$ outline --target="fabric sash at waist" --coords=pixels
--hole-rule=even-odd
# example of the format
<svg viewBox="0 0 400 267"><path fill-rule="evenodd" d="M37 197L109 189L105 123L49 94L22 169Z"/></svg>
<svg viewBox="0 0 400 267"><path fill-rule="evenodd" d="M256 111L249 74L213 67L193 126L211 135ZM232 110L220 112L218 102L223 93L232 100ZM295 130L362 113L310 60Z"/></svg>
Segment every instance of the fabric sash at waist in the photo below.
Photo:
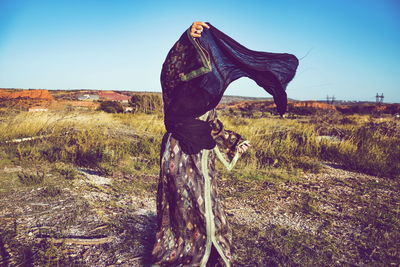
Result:
<svg viewBox="0 0 400 267"><path fill-rule="evenodd" d="M201 149L210 149L214 148L216 144L215 140L211 137L211 127L208 122L203 121L196 119L186 119L183 121L174 121L166 120L164 121L167 132L170 132L174 138L178 140L183 152L187 154L195 154L199 153Z"/></svg>

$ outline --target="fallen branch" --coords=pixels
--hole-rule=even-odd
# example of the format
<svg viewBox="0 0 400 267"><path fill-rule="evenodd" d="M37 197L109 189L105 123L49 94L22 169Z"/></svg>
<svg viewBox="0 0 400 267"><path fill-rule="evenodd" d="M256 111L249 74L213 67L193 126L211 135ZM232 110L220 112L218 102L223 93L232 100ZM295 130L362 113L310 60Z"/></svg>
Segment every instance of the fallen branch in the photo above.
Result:
<svg viewBox="0 0 400 267"><path fill-rule="evenodd" d="M85 237L79 238L55 238L49 237L44 239L48 239L49 242L56 244L66 244L85 245L98 245L112 242L114 238L113 236L108 236L110 237L94 238L89 238Z"/></svg>
<svg viewBox="0 0 400 267"><path fill-rule="evenodd" d="M22 142L29 141L33 140L46 138L52 136L50 135L42 135L40 136L27 137L23 138L15 139L7 141L5 141L6 145L8 143L18 143Z"/></svg>

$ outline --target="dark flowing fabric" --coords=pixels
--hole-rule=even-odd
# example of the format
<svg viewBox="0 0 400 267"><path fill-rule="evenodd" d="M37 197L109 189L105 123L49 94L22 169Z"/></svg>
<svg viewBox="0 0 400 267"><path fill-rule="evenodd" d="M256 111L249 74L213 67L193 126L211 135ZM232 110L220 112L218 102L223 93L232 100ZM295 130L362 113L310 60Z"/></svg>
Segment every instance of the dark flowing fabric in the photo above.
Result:
<svg viewBox="0 0 400 267"><path fill-rule="evenodd" d="M215 167L215 159L218 158L228 170L232 169L239 157L238 147L247 142L240 135L228 130L224 129L222 122L217 119L215 109L228 85L233 81L241 77L249 77L273 96L280 114L285 113L287 101L285 89L290 80L294 77L298 62L294 55L251 51L235 41L209 24L211 29L204 29L201 38L191 38L189 29L182 35L169 52L162 68L161 81L163 92L165 126L167 130L161 147L160 174L157 196L157 212L158 226L155 245L152 252L154 266L209 266L218 262L222 265L230 266L233 260L231 248L231 231L218 195Z"/></svg>
<svg viewBox="0 0 400 267"><path fill-rule="evenodd" d="M217 106L229 84L240 77L247 77L253 80L266 91L273 96L278 111L282 116L286 111L287 103L286 86L294 77L298 64L298 60L294 55L283 53L273 53L252 51L243 46L210 24L210 29L205 28L200 38L191 38L189 29L182 35L169 52L163 66L161 74L161 83L163 91L165 122L167 128L173 128L172 125L178 122L193 120ZM200 147L190 142L193 132L187 131L176 135L177 131L172 131L175 136L188 147L193 146L196 154L201 148L207 148L212 144L207 142L206 147Z"/></svg>

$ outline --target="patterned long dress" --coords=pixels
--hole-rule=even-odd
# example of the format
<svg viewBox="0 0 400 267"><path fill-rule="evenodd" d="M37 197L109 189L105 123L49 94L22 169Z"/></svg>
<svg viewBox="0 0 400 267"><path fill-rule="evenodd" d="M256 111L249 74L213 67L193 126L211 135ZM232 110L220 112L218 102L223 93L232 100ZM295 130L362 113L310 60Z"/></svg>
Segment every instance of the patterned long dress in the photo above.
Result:
<svg viewBox="0 0 400 267"><path fill-rule="evenodd" d="M231 232L221 203L218 194L215 167L215 159L219 158L228 169L232 168L239 157L237 147L246 141L239 135L231 131L224 129L222 123L217 119L215 110L211 110L200 118L210 123L212 127L212 135L218 145L212 150L203 149L197 154L188 155L183 152L178 141L168 133L164 136L161 153L160 173L157 197L157 208L158 230L156 234L156 242L152 252L154 266L207 266L215 259L213 255L217 256L219 262L227 266L231 266L232 257L231 252Z"/></svg>

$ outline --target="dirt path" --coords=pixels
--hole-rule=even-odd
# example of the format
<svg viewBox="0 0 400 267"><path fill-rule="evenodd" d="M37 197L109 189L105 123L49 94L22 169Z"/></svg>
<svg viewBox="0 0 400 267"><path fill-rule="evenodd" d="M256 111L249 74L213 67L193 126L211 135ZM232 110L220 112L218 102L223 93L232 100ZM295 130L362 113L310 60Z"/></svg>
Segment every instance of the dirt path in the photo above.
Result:
<svg viewBox="0 0 400 267"><path fill-rule="evenodd" d="M53 187L23 188L1 196L0 227L0 262L6 266L24 265L39 266L46 265L53 266L57 264L64 266L76 265L93 266L108 266L112 265L129 266L142 266L148 259L148 255L153 242L153 235L155 228L155 201L154 196L120 194L113 184L129 182L134 181L120 181L114 178L102 177L89 170L80 170L82 177L73 182L73 186L62 188L60 192L51 192Z"/></svg>
<svg viewBox="0 0 400 267"><path fill-rule="evenodd" d="M398 225L399 213L393 211L395 206L399 206L399 184L395 181L346 171L333 166L327 166L322 174L304 174L297 180L278 183L229 179L220 181L221 196L234 232L234 244L238 266L289 266L298 265L307 266L344 265L363 266L386 262L399 264ZM68 186L21 187L0 195L0 263L5 266L115 266L144 266L148 264L156 226L155 215L155 194L157 177L137 177L125 176L103 177L90 170L80 169L82 175ZM370 244L366 241L381 238Z"/></svg>

